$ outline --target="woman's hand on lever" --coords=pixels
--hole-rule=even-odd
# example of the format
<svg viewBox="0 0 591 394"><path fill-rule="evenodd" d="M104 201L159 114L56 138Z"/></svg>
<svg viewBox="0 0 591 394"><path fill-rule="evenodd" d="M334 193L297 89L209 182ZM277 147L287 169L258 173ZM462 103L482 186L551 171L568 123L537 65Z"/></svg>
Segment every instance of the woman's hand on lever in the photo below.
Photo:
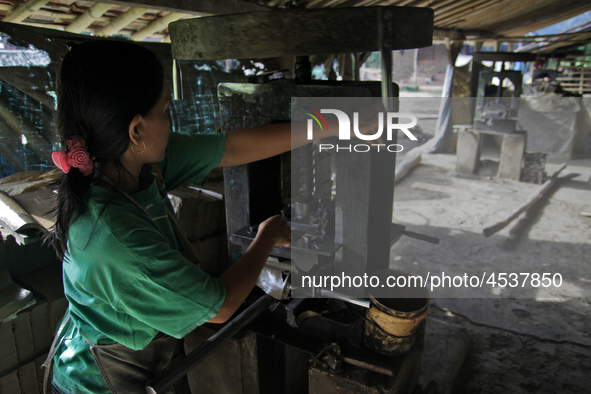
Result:
<svg viewBox="0 0 591 394"><path fill-rule="evenodd" d="M232 316L244 301L255 285L268 257L274 246L291 246L291 235L290 228L286 220L280 215L276 215L266 220L259 225L258 231L256 236L252 243L240 259L228 270L221 277L225 284L226 290L226 297L217 315L208 322L212 323L224 323Z"/></svg>
<svg viewBox="0 0 591 394"><path fill-rule="evenodd" d="M257 236L270 237L274 238L275 240L274 246L291 246L291 233L289 225L285 219L280 215L276 215L266 220L259 225Z"/></svg>

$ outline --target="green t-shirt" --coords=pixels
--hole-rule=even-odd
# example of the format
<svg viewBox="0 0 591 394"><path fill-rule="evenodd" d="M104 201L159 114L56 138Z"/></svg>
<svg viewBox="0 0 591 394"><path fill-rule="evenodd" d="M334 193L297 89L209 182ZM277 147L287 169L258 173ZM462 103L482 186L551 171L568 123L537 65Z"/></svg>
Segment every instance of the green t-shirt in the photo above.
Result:
<svg viewBox="0 0 591 394"><path fill-rule="evenodd" d="M179 339L216 315L225 299L225 287L221 279L214 279L183 257L180 252L174 229L167 214L166 207L159 191L159 186L147 166L139 178L147 187L131 196L149 213L149 217L123 195L106 187L93 186L90 191L87 209L70 227L67 253L64 258L63 269L64 287L72 322L54 359L53 382L57 388L72 394L110 393L92 357L87 340L99 344L120 343L132 349L143 349L160 331ZM221 162L225 146L225 133L188 135L171 133L167 148L166 159L159 164L168 190L190 183L201 184L205 182L211 170Z"/></svg>

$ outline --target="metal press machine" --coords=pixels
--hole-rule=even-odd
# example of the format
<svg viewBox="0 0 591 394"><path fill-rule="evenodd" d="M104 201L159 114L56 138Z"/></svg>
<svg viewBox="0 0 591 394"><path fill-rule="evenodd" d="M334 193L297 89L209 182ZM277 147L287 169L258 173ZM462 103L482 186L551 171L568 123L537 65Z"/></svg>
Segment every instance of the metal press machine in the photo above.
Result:
<svg viewBox="0 0 591 394"><path fill-rule="evenodd" d="M392 216L396 155L385 151L365 154L319 155L311 143L291 152L254 163L224 169L225 198L230 264L234 263L255 237L258 224L269 216L284 213L292 225L292 244L291 248L275 247L259 281L262 295L253 295L245 310L188 357L185 368L170 374L152 386L155 392L163 392L175 378L184 374L245 326L255 335L250 352L237 354L239 365L247 366L252 376L243 378L251 383L242 385L242 392L305 393L411 393L416 387L420 370L420 341L395 338L404 349L403 355L378 351L382 338L368 339L364 334L367 321L365 311L370 305L364 294L331 292L325 288L308 289L300 298L291 297L296 285L291 273L337 273L350 268L362 273L389 270L391 245L406 232L404 226L392 224ZM357 7L353 8L303 9L215 16L175 22L170 25L173 58L179 60L258 59L295 56L294 78L282 78L260 83L235 84L225 83L218 86L222 132L226 131L291 120L292 97L381 97L386 109L397 111L398 86L392 82L392 50L432 46L433 10L426 8L400 7ZM313 81L309 55L351 53L355 63L360 52L381 51L382 81ZM315 164L298 166L298 162Z"/></svg>

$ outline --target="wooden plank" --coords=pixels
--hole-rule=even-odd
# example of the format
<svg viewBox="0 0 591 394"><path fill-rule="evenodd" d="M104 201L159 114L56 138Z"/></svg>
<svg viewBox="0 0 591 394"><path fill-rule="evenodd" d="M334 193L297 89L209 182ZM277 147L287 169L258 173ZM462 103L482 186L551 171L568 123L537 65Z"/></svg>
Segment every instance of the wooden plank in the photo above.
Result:
<svg viewBox="0 0 591 394"><path fill-rule="evenodd" d="M201 15L213 15L252 12L268 11L268 8L263 7L253 3L237 0L226 0L222 1L214 0L101 0L101 2L106 3L151 9L163 11L177 12Z"/></svg>

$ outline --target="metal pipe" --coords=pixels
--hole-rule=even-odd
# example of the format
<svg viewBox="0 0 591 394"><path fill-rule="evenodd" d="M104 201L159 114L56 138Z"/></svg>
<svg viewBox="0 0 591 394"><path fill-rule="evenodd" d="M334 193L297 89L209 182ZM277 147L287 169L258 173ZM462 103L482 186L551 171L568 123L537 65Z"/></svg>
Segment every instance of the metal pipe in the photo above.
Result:
<svg viewBox="0 0 591 394"><path fill-rule="evenodd" d="M360 64L361 62L360 63L361 54L355 53L351 53L351 58L352 76L352 80L355 81L360 81L360 68L362 64Z"/></svg>
<svg viewBox="0 0 591 394"><path fill-rule="evenodd" d="M391 24L392 14L391 10L384 11L380 10L378 19L379 43L382 73L382 79L381 83L383 104L386 109L389 110L391 105L389 98L393 97L392 74L392 43L390 38L388 38L388 32Z"/></svg>
<svg viewBox="0 0 591 394"><path fill-rule="evenodd" d="M357 360L349 357L344 357L342 362L352 365L368 370L385 375L392 377L394 377L394 372L388 368L377 366L361 360Z"/></svg>
<svg viewBox="0 0 591 394"><path fill-rule="evenodd" d="M176 59L173 59L173 96L174 100L183 100L182 75L182 73L180 65Z"/></svg>
<svg viewBox="0 0 591 394"><path fill-rule="evenodd" d="M215 334L210 337L206 342L187 356L182 364L178 368L174 368L167 371L160 376L158 381L145 387L147 393L152 394L163 393L170 388L183 377L214 351L258 316L276 301L270 295L264 295Z"/></svg>

